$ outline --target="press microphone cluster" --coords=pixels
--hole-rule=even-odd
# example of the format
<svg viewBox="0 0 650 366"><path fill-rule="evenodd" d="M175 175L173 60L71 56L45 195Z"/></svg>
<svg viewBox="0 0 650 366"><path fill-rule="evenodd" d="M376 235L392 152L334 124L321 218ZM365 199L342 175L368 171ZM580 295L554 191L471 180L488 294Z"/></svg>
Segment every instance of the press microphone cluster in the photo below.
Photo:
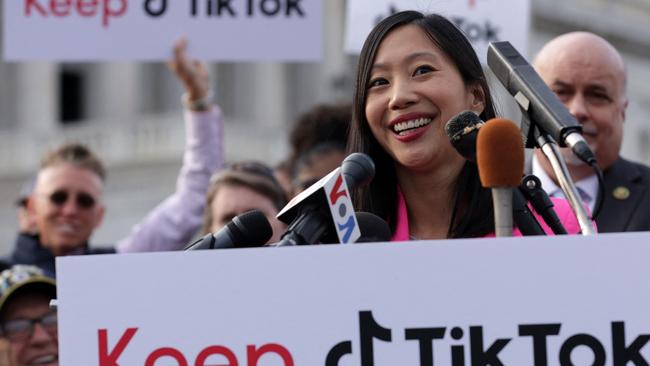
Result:
<svg viewBox="0 0 650 366"><path fill-rule="evenodd" d="M520 180L519 189L512 189L512 200L513 220L523 235L546 235L544 231L528 206L529 201L537 213L539 213L555 234L566 234L566 230L561 224L553 208L553 204L542 188L538 178L532 175L526 175ZM476 162L476 147L479 130L487 124L483 121L473 111L464 111L455 116L446 123L445 129L450 141L460 155L472 162ZM536 184L529 184L532 180Z"/></svg>
<svg viewBox="0 0 650 366"><path fill-rule="evenodd" d="M367 185L374 176L375 168L371 157L361 153L353 153L344 159L342 165L290 201L277 216L279 220L290 225L283 235L281 241L270 246L283 246L322 243L341 243L390 241L391 236L390 229L385 221L372 213L362 212L355 213L353 207L348 187L352 189ZM209 234L186 246L184 250L236 248L262 246L272 237L271 226L263 213L257 210L253 210L236 217L218 232Z"/></svg>

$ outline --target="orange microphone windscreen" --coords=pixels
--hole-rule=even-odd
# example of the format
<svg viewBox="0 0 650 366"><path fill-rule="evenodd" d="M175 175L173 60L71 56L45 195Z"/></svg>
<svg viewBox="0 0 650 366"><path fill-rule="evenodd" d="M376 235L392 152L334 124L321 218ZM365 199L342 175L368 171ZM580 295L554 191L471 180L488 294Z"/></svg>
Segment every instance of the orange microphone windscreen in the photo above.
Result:
<svg viewBox="0 0 650 366"><path fill-rule="evenodd" d="M522 178L524 167L524 152L523 139L520 131L516 124L508 119L496 118L488 121L479 131L477 139L477 162L479 170L479 174L482 186L487 188L502 187L518 187Z"/></svg>

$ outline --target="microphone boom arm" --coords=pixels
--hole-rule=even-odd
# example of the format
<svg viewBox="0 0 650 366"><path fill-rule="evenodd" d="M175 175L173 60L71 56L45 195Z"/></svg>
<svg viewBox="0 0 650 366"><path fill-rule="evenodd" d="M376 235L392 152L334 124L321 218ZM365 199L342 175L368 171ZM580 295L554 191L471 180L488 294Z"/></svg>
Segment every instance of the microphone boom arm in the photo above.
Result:
<svg viewBox="0 0 650 366"><path fill-rule="evenodd" d="M543 152L551 164L556 177L577 219L583 235L592 235L596 233L580 198L575 185L570 176L568 169L557 144L550 136L541 135L537 140Z"/></svg>

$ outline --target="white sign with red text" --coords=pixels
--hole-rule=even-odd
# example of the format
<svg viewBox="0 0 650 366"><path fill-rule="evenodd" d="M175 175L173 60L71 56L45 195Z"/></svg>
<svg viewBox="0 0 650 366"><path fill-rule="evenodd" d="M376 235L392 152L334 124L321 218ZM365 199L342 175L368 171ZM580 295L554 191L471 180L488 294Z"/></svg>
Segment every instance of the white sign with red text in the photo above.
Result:
<svg viewBox="0 0 650 366"><path fill-rule="evenodd" d="M526 56L528 52L528 40L530 29L530 19L531 7L530 0L348 0L347 5L346 37L345 46L348 53L359 53L367 36L375 25L382 19L395 12L406 10L416 10L425 13L436 13L444 16L453 21L465 34L471 42L481 61L486 62L487 49L490 42L501 41L509 41L522 55Z"/></svg>
<svg viewBox="0 0 650 366"><path fill-rule="evenodd" d="M585 236L472 239L399 243L312 246L134 254L57 257L60 365L127 365L161 366L216 365L276 366L515 365L641 365L650 362L650 292L648 288L650 248L650 232Z"/></svg>
<svg viewBox="0 0 650 366"><path fill-rule="evenodd" d="M170 59L172 43L181 36L187 36L191 55L207 60L250 61L315 61L321 59L322 29L322 0L80 0L4 0L4 59L10 61L48 60L61 61L96 61L119 60L157 61Z"/></svg>

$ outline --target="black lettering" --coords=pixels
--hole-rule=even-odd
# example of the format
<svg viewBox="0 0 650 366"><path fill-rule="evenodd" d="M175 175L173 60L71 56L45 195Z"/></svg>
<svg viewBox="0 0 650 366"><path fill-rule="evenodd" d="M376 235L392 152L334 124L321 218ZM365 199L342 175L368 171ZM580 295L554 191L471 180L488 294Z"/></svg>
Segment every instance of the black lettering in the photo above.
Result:
<svg viewBox="0 0 650 366"><path fill-rule="evenodd" d="M475 42L480 40L482 37L483 32L481 28L478 24L474 23L469 23L465 29L464 30L467 37L471 42Z"/></svg>
<svg viewBox="0 0 650 366"><path fill-rule="evenodd" d="M451 345L451 362L452 366L465 366L465 353L463 345ZM451 337L455 340L459 340L463 338L464 333L461 327L453 327L450 332Z"/></svg>
<svg viewBox="0 0 650 366"><path fill-rule="evenodd" d="M341 358L345 355L352 353L352 345L351 341L343 341L334 346L328 353L326 357L325 366L338 366Z"/></svg>
<svg viewBox="0 0 650 366"><path fill-rule="evenodd" d="M419 344L420 360L420 366L433 366L433 339L440 339L444 338L446 328L441 327L439 328L409 328L405 329L405 340L418 340Z"/></svg>
<svg viewBox="0 0 650 366"><path fill-rule="evenodd" d="M483 351L483 332L481 326L472 326L470 329L470 342L471 364L473 366L505 366L498 357L498 353L508 344L511 339L498 339L489 346L487 350Z"/></svg>
<svg viewBox="0 0 650 366"><path fill-rule="evenodd" d="M305 14L299 3L300 3L301 0L287 0L287 6L285 14L287 17L293 15L291 14L294 10L296 12L298 16L303 17L305 16Z"/></svg>
<svg viewBox="0 0 650 366"><path fill-rule="evenodd" d="M273 16L277 14L280 10L281 4L280 5L280 0L261 0L260 5L260 9L263 14L267 16ZM270 2L272 7L268 8L267 9L267 4L269 4Z"/></svg>
<svg viewBox="0 0 650 366"><path fill-rule="evenodd" d="M650 339L650 335L639 335L627 348L625 344L625 327L624 322L612 322L611 326L612 336L613 360L613 366L625 366L630 362L637 366L649 366L647 360L641 355L640 351Z"/></svg>
<svg viewBox="0 0 650 366"><path fill-rule="evenodd" d="M391 329L380 326L374 319L371 311L360 311L359 314L360 338L361 352L361 366L374 366L374 357L373 340L374 338L389 342L392 340Z"/></svg>
<svg viewBox="0 0 650 366"><path fill-rule="evenodd" d="M499 41L498 33L501 32L499 28L493 25L488 21L486 21L485 26L485 41L488 42L494 42Z"/></svg>
<svg viewBox="0 0 650 366"><path fill-rule="evenodd" d="M158 17L164 14L167 8L167 0L145 0L144 5L144 11L150 16L154 17ZM155 6L156 4L157 2L157 6Z"/></svg>
<svg viewBox="0 0 650 366"><path fill-rule="evenodd" d="M221 17L222 11L222 9L228 12L231 17L236 17L236 15L235 11L231 8L231 3L230 5L231 0L218 0L217 7L217 15Z"/></svg>
<svg viewBox="0 0 650 366"><path fill-rule="evenodd" d="M465 366L465 357L464 346L462 345L455 345L451 346L451 365L454 366Z"/></svg>
<svg viewBox="0 0 650 366"><path fill-rule="evenodd" d="M594 361L592 366L604 366L605 364L606 354L603 345L593 336L586 334L577 334L567 339L562 345L560 349L559 359L561 366L573 366L571 359L571 352L577 347L583 345L590 348L594 355Z"/></svg>
<svg viewBox="0 0 650 366"><path fill-rule="evenodd" d="M558 324L543 324L521 325L519 327L519 336L531 336L533 341L533 348L534 366L547 366L548 362L547 349L547 336L558 335L562 324L556 323Z"/></svg>
<svg viewBox="0 0 650 366"><path fill-rule="evenodd" d="M253 0L247 0L247 14L250 18L253 14L253 6L254 8Z"/></svg>
<svg viewBox="0 0 650 366"><path fill-rule="evenodd" d="M191 7L190 12L191 16L196 16L198 11L197 8L197 0L191 0Z"/></svg>

